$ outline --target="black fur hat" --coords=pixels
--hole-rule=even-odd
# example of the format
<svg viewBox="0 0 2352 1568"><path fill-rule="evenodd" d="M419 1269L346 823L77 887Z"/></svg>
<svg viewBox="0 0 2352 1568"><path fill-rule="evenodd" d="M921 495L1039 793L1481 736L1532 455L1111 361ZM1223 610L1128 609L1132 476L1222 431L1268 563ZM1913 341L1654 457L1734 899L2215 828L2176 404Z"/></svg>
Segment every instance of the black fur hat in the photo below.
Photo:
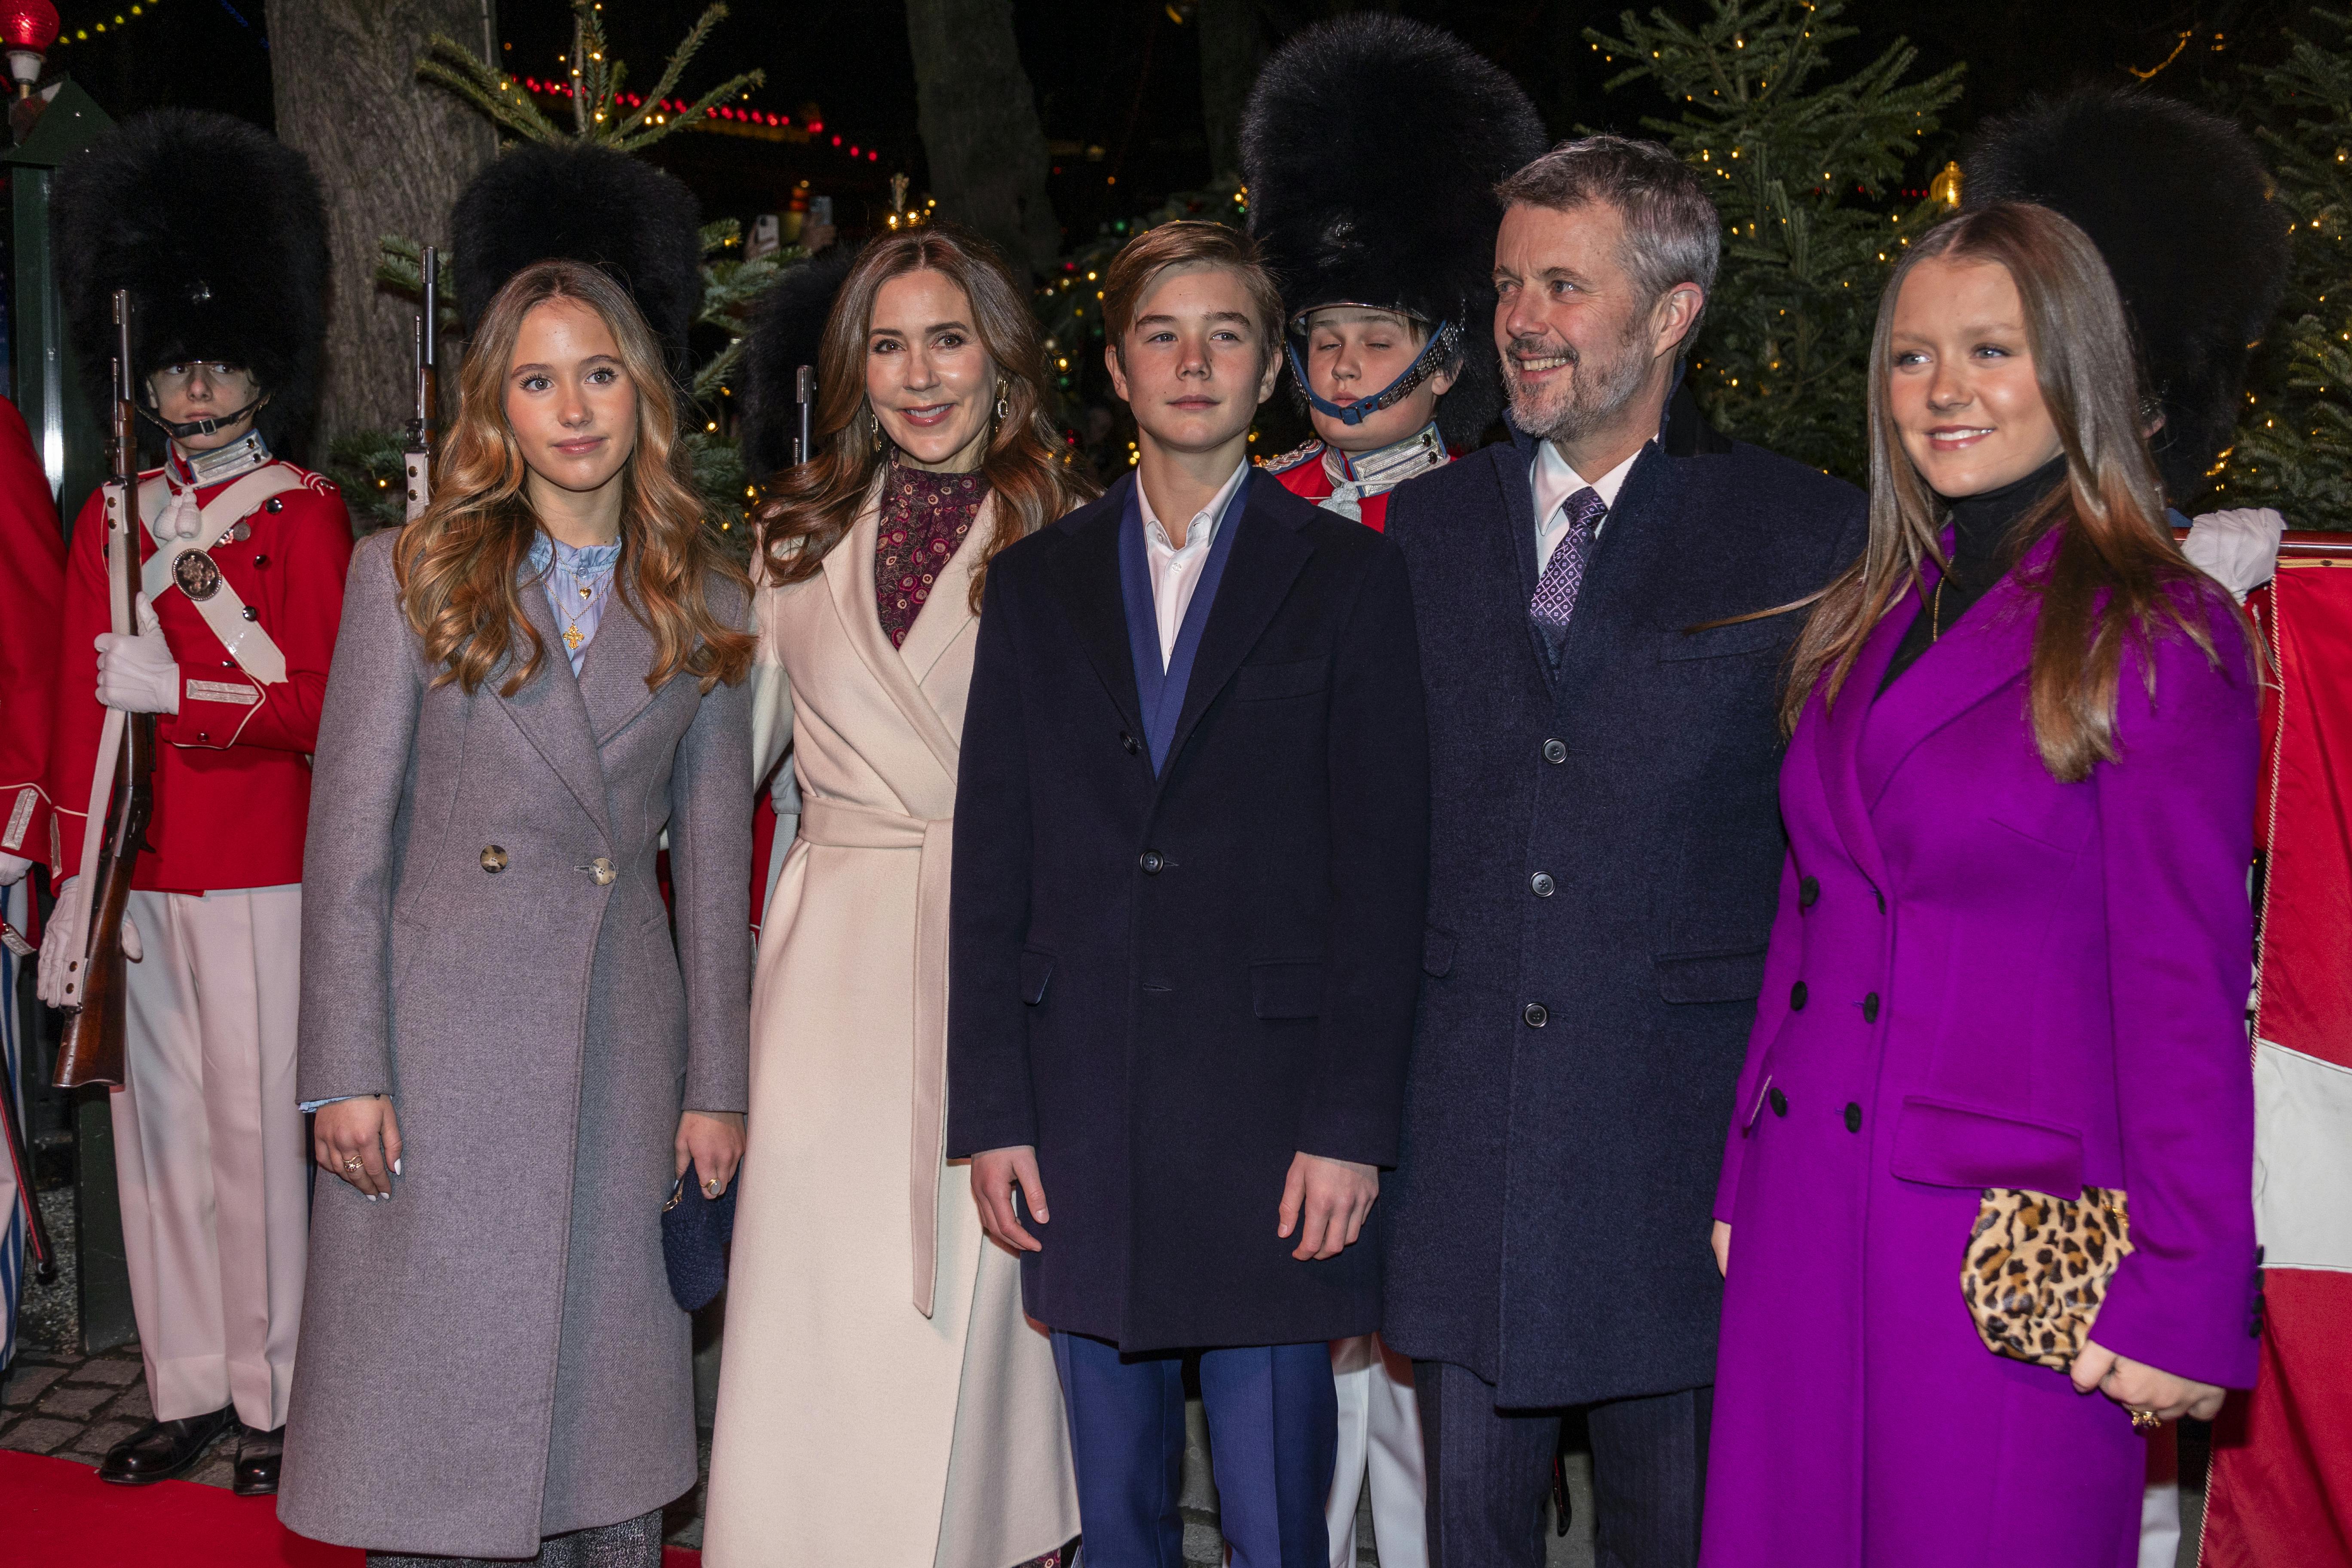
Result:
<svg viewBox="0 0 2352 1568"><path fill-rule="evenodd" d="M593 144L514 145L480 172L459 196L450 216L458 300L470 331L503 284L528 265L552 258L597 266L625 286L669 353L672 373L683 381L688 363L688 337L703 300L698 202L683 182L641 159Z"/></svg>
<svg viewBox="0 0 2352 1568"><path fill-rule="evenodd" d="M747 472L762 480L789 464L795 426L795 372L800 365L816 365L824 329L841 288L858 256L857 247L839 244L789 269L757 300L752 310L739 380L740 449Z"/></svg>
<svg viewBox="0 0 2352 1568"><path fill-rule="evenodd" d="M1346 302L1403 310L1431 323L1452 321L1463 330L1465 362L1458 383L1439 406L1440 430L1454 445L1472 443L1501 412L1502 392L1491 338L1493 246L1502 212L1491 187L1546 150L1545 128L1523 89L1503 70L1441 29L1391 14L1370 13L1339 17L1298 33L1266 63L1249 99L1241 141L1252 231L1280 285L1288 316L1325 304Z"/></svg>
<svg viewBox="0 0 2352 1568"><path fill-rule="evenodd" d="M2179 101L2140 90L2099 89L2035 102L1981 129L1962 158L1964 202L1970 208L2000 200L2029 201L2057 210L2085 232L2104 256L2137 331L2148 389L2160 402L2165 422L2151 442L2169 495L2189 499L2205 488L2204 474L2231 440L2251 347L2265 332L2281 300L2289 260L2285 214L2270 201L2271 181L2253 141L2234 123Z"/></svg>
<svg viewBox="0 0 2352 1568"><path fill-rule="evenodd" d="M210 111L169 107L138 114L102 134L58 174L53 196L66 307L86 391L110 402L115 339L111 296L127 288L133 302L131 353L136 378L174 362L215 359L247 368L269 398L256 422L274 451L294 457L308 436L318 401L330 253L320 187L304 156L248 122Z"/></svg>

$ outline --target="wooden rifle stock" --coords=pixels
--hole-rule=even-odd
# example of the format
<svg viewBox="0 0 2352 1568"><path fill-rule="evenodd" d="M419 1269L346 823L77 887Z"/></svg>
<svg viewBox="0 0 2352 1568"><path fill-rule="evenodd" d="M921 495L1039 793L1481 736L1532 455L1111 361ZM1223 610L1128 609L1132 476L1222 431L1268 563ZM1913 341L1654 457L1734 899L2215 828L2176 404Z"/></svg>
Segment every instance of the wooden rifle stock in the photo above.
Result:
<svg viewBox="0 0 2352 1568"><path fill-rule="evenodd" d="M105 803L92 799L90 810L107 810L107 825L96 867L82 869L90 879L85 954L78 961L79 1004L68 1009L53 1082L58 1089L123 1082L125 980L121 934L136 865L152 811L152 774L157 745L157 721L153 714L126 713L110 795ZM127 289L114 295L117 347L110 455L115 504L106 508L114 629L136 632L133 605L141 586L138 451L131 353L130 304Z"/></svg>

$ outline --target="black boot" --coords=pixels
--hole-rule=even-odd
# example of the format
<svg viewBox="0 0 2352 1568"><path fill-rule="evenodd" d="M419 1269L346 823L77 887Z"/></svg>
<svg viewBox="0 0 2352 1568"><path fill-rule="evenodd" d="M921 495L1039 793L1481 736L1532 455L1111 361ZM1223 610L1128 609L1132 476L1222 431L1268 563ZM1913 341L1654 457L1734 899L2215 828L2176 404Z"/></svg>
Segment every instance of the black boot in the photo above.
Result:
<svg viewBox="0 0 2352 1568"><path fill-rule="evenodd" d="M143 1485L180 1477L194 1468L233 1421L233 1410L226 1408L191 1418L152 1422L110 1450L98 1469L100 1480L123 1485Z"/></svg>
<svg viewBox="0 0 2352 1568"><path fill-rule="evenodd" d="M265 1433L239 1425L237 1458L234 1471L233 1490L237 1496L270 1496L278 1491L284 1427Z"/></svg>

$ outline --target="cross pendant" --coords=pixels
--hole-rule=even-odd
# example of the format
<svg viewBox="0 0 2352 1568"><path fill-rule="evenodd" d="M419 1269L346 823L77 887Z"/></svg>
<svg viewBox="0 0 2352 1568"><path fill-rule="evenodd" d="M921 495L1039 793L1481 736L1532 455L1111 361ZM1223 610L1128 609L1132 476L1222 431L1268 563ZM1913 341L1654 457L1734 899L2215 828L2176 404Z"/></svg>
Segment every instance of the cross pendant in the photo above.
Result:
<svg viewBox="0 0 2352 1568"><path fill-rule="evenodd" d="M585 639L583 635L575 626L563 631L562 637L569 650L576 652Z"/></svg>

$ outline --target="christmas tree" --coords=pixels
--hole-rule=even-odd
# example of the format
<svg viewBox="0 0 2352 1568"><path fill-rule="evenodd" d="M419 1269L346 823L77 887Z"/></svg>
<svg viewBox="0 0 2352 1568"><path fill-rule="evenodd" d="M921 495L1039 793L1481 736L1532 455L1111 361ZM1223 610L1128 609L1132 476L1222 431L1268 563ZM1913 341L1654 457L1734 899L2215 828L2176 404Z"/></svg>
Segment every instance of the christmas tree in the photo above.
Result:
<svg viewBox="0 0 2352 1568"><path fill-rule="evenodd" d="M2252 71L2257 96L2250 109L2267 122L2256 128L2271 154L2278 200L2292 220L2292 270L2280 320L2257 353L2237 441L2216 467L2212 506L2275 506L2295 529L2352 530L2352 10L2315 7L2310 14L2331 36L2324 41L2290 33L2290 53L2281 65Z"/></svg>
<svg viewBox="0 0 2352 1568"><path fill-rule="evenodd" d="M1879 295L1901 247L1943 210L1937 198L1902 202L1903 177L1959 91L1959 66L1923 80L1906 81L1917 52L1900 39L1858 73L1833 79L1826 50L1855 31L1835 24L1842 0L1710 0L1710 17L1694 27L1655 10L1646 21L1623 12L1615 37L1588 28L1589 44L1628 68L1609 81L1610 89L1647 79L1678 108L1672 117L1645 117L1642 126L1700 170L1725 223L1723 261L1689 367L1690 384L1714 424L1727 433L1859 482L1866 472L1866 388L1870 347Z"/></svg>

